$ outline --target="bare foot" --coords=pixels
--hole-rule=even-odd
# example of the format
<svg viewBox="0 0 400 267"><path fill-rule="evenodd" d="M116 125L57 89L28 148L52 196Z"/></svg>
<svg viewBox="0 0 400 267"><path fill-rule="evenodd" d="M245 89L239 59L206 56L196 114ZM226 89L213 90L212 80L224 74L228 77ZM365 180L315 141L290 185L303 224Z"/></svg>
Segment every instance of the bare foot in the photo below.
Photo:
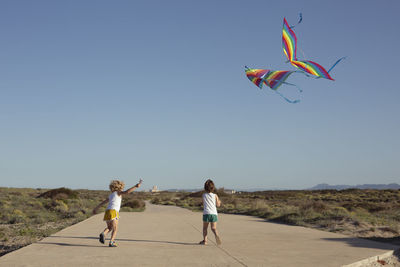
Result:
<svg viewBox="0 0 400 267"><path fill-rule="evenodd" d="M217 245L221 245L222 243L222 242L219 236L217 235L215 236Z"/></svg>
<svg viewBox="0 0 400 267"><path fill-rule="evenodd" d="M198 243L201 245L207 245L207 242L203 240Z"/></svg>

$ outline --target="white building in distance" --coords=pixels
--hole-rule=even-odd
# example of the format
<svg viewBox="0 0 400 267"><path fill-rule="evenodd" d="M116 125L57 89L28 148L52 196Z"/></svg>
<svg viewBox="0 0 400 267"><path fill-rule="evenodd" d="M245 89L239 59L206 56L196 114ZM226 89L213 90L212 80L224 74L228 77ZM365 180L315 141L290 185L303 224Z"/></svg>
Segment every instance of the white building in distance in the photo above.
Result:
<svg viewBox="0 0 400 267"><path fill-rule="evenodd" d="M151 193L155 193L160 192L160 191L156 185L154 185L152 189L150 191Z"/></svg>

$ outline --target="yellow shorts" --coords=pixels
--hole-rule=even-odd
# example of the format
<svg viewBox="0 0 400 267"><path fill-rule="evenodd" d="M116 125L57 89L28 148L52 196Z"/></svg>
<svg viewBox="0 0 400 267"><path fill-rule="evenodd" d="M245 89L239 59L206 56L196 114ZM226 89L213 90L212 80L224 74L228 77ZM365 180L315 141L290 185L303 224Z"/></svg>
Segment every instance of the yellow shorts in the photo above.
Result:
<svg viewBox="0 0 400 267"><path fill-rule="evenodd" d="M106 210L104 215L104 219L102 220L106 221L117 220L119 219L119 215L118 211L117 211L113 209L109 210Z"/></svg>

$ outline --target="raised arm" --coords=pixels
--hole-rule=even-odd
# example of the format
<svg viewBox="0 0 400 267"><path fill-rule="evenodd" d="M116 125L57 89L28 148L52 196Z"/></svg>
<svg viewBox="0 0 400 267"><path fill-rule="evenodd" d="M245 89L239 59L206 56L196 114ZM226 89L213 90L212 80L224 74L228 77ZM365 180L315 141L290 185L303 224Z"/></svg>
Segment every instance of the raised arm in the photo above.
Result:
<svg viewBox="0 0 400 267"><path fill-rule="evenodd" d="M141 186L142 180L140 180L139 183L138 183L134 186L130 188L125 191L123 191L119 194L122 195L128 194L132 192L133 192L133 191Z"/></svg>
<svg viewBox="0 0 400 267"><path fill-rule="evenodd" d="M104 205L104 204L108 202L108 198L104 200L100 203L100 204L93 209L93 214L96 214L98 209L99 208Z"/></svg>
<svg viewBox="0 0 400 267"><path fill-rule="evenodd" d="M218 195L215 194L216 200L216 206L219 207L221 206L221 202L218 196Z"/></svg>

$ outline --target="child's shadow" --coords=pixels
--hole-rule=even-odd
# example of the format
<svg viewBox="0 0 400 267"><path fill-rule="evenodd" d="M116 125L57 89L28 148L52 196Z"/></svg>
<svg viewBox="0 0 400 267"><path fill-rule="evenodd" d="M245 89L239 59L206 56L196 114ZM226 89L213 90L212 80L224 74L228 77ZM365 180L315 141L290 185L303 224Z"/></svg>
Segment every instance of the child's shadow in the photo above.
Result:
<svg viewBox="0 0 400 267"><path fill-rule="evenodd" d="M144 240L126 239L118 239L118 238L115 240L120 241L137 242L155 243L175 244L178 245L198 245L198 243L190 243L184 242L168 241L150 240Z"/></svg>
<svg viewBox="0 0 400 267"><path fill-rule="evenodd" d="M166 244L185 245L198 245L198 243L189 243L185 242L169 241L153 240L149 240L131 239L117 238L116 241L127 242L133 242L154 243L162 243ZM73 246L94 247L104 247L101 245L95 246L91 245L79 244L64 243L40 242L42 244L53 244L63 246ZM98 240L98 238L96 237L92 237L72 236L56 236L52 235L54 236L50 236L47 238L66 238L87 239L93 239Z"/></svg>
<svg viewBox="0 0 400 267"><path fill-rule="evenodd" d="M41 241L37 243L42 244L52 245L65 246L69 246L74 247L72 246L83 247L107 247L103 245L93 245L77 244L68 243L54 242L45 242Z"/></svg>

